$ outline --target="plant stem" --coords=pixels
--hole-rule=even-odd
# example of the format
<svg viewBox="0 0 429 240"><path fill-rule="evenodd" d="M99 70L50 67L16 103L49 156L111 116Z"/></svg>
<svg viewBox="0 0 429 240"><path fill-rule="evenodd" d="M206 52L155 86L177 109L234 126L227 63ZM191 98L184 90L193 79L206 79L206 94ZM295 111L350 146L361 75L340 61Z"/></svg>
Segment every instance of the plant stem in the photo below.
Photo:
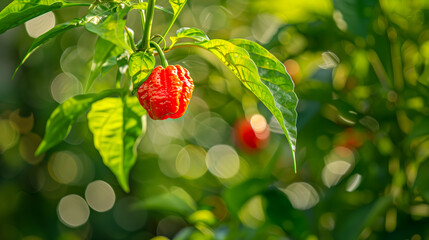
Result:
<svg viewBox="0 0 429 240"><path fill-rule="evenodd" d="M186 3L186 0L180 7L177 11L178 12L174 13L174 16L168 27L165 31L163 35L162 34L162 38L158 41L158 45L164 38L165 40L165 38L169 31L171 29L180 13Z"/></svg>
<svg viewBox="0 0 429 240"><path fill-rule="evenodd" d="M133 38L133 34L132 36L130 29L129 31L128 27L125 26L126 33L129 39L129 44L130 44L133 51L134 52L138 51L137 50L136 46L135 45L134 39Z"/></svg>
<svg viewBox="0 0 429 240"><path fill-rule="evenodd" d="M142 25L142 32L144 35L145 29L145 12L146 11L142 10L141 9L140 14ZM139 0L139 3L143 3L143 0Z"/></svg>
<svg viewBox="0 0 429 240"><path fill-rule="evenodd" d="M144 33L141 45L141 47L144 51L145 50L150 48L150 38L151 30L153 19L155 4L155 0L149 0L148 3L148 7L146 13L144 29Z"/></svg>
<svg viewBox="0 0 429 240"><path fill-rule="evenodd" d="M161 63L164 68L166 68L168 65L168 63L165 57L164 53L160 47L156 42L152 41L151 40L150 45L151 45L155 48L161 60Z"/></svg>

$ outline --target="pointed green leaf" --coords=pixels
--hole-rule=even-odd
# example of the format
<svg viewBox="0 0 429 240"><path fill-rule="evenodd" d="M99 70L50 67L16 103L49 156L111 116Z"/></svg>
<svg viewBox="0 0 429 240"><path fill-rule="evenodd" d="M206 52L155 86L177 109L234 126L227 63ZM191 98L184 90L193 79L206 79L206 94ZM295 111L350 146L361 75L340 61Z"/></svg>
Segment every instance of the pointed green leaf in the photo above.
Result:
<svg viewBox="0 0 429 240"><path fill-rule="evenodd" d="M151 197L146 199L142 202L136 205L135 207L150 210L155 210L172 212L180 214L187 217L196 210L196 203L188 193L182 189L177 187L172 187L166 193Z"/></svg>
<svg viewBox="0 0 429 240"><path fill-rule="evenodd" d="M91 68L91 72L86 86L85 92L87 92L91 86L93 82L101 72L104 66L105 72L116 64L116 60L114 61L113 66L111 61L109 61L112 57L116 59L116 57L124 51L116 45L100 37L99 37L95 45L94 56L92 62Z"/></svg>
<svg viewBox="0 0 429 240"><path fill-rule="evenodd" d="M217 57L230 69L251 92L255 94L270 111L279 122L289 142L294 162L295 164L296 125L296 114L295 109L297 102L295 94L288 89L294 87L288 81L289 78L285 70L282 72L278 67L277 62L272 60L268 54L259 58L266 59L263 61L260 59L256 59L257 65L246 50L227 41L217 39L195 44L194 45L207 49ZM287 77L286 81L282 81L280 77ZM262 67L269 66L268 70ZM271 67L276 70L270 70Z"/></svg>
<svg viewBox="0 0 429 240"><path fill-rule="evenodd" d="M169 0L170 5L171 5L175 16L177 16L180 12L185 4L186 4L187 0Z"/></svg>
<svg viewBox="0 0 429 240"><path fill-rule="evenodd" d="M60 34L73 28L75 28L81 26L82 20L80 19L76 19L71 22L58 25L51 29L47 32L40 36L36 38L30 47L30 48L18 66L15 70L14 75L13 74L12 79L20 67L28 58L32 53L38 49L41 45L45 43L52 38L53 38Z"/></svg>
<svg viewBox="0 0 429 240"><path fill-rule="evenodd" d="M97 94L92 94L78 95L71 98L67 100L58 106L52 113L50 117L47 122L45 133L45 135L35 154L37 156L46 151L57 144L64 139L67 135L71 127L78 117L89 109L92 103L114 93L117 93L125 90L119 89L115 89L113 90L107 90Z"/></svg>
<svg viewBox="0 0 429 240"><path fill-rule="evenodd" d="M170 38L172 42L172 47L179 39L186 38L190 38L200 42L206 41L210 40L206 34L201 30L196 28L183 27L183 28L178 29L176 32L176 36L174 37L170 37Z"/></svg>
<svg viewBox="0 0 429 240"><path fill-rule="evenodd" d="M32 0L14 0L0 12L0 34L7 30L22 24L31 19L53 10L66 7L77 6L89 6L89 4L83 3L68 3L62 0L40 0L36 1Z"/></svg>
<svg viewBox="0 0 429 240"><path fill-rule="evenodd" d="M274 98L275 106L282 113L277 115L273 113L283 130L287 138L293 154L294 155L296 144L297 131L296 127L297 119L297 115L296 108L298 100L294 91L294 84L291 78L287 72L284 65L274 56L267 50L255 42L243 39L235 39L230 41L235 45L245 49L249 54L250 57L257 66L259 75L262 82L264 84L268 87ZM294 167L296 171L296 165L294 161Z"/></svg>
<svg viewBox="0 0 429 240"><path fill-rule="evenodd" d="M133 54L132 54L130 58L128 68L129 74L132 78L133 84L133 89L136 90L146 79L151 73L155 66L155 60L154 55L143 52L138 52Z"/></svg>
<svg viewBox="0 0 429 240"><path fill-rule="evenodd" d="M109 41L126 50L132 53L132 47L128 43L126 31L125 32L126 17L128 13L131 9L131 7L123 5L117 5L110 3L104 3L98 5L85 16L85 28L89 31L94 33L108 41Z"/></svg>
<svg viewBox="0 0 429 240"><path fill-rule="evenodd" d="M145 110L140 106L137 97L131 97L117 98L112 97L105 98L93 104L90 111L87 116L89 128L94 136L94 144L101 156L105 165L110 168L115 175L124 191L129 192L129 188L128 179L131 168L135 163L137 155L136 150L142 131L142 122L141 117L145 114Z"/></svg>

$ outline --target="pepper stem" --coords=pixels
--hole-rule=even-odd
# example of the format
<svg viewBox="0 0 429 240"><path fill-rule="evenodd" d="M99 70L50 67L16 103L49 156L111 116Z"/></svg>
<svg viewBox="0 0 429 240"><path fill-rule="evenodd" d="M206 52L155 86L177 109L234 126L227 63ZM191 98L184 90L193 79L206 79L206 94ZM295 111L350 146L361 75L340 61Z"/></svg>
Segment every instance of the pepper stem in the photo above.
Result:
<svg viewBox="0 0 429 240"><path fill-rule="evenodd" d="M156 42L152 41L150 41L150 45L151 45L155 48L158 53L161 60L161 63L164 69L165 68L168 66L168 63L163 52L160 47Z"/></svg>
<svg viewBox="0 0 429 240"><path fill-rule="evenodd" d="M144 50L150 48L150 38L151 30L153 19L154 12L155 6L155 0L149 0L145 18L144 33L140 48L141 48Z"/></svg>

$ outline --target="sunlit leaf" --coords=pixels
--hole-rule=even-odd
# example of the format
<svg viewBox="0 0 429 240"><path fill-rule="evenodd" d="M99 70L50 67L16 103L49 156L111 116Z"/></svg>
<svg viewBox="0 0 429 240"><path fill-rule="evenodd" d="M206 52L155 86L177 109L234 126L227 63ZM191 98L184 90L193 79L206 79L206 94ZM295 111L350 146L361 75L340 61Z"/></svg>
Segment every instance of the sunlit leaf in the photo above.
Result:
<svg viewBox="0 0 429 240"><path fill-rule="evenodd" d="M118 89L111 90L107 90L97 94L92 94L78 95L71 98L67 100L58 106L52 113L50 117L47 122L45 133L45 135L35 154L37 156L46 151L60 142L66 137L71 127L78 117L89 109L92 103L103 98L108 96L114 93L117 93L124 90Z"/></svg>
<svg viewBox="0 0 429 240"><path fill-rule="evenodd" d="M182 189L177 187L172 187L169 191L163 194L147 198L142 202L134 206L137 208L141 208L149 210L157 210L162 211L173 212L184 216L188 216L196 210L196 203L188 193Z"/></svg>
<svg viewBox="0 0 429 240"><path fill-rule="evenodd" d="M190 38L200 42L209 40L208 36L201 30L196 28L182 27L176 31L176 36L170 38L172 42L171 46L173 46L179 39L186 38Z"/></svg>
<svg viewBox="0 0 429 240"><path fill-rule="evenodd" d="M283 65L278 65L277 60L273 60L271 55L257 48L253 49L249 48L253 54L251 58L250 54L243 48L235 45L227 41L218 39L194 44L208 50L221 60L239 79L249 90L259 98L275 117L280 124L289 142L294 162L295 162L296 128L296 114L295 110L297 102L296 95L292 92L293 86L288 75L285 70ZM256 60L257 64L252 60L252 57ZM261 53L261 57L256 55ZM282 81L282 77L286 79Z"/></svg>
<svg viewBox="0 0 429 240"><path fill-rule="evenodd" d="M36 38L30 47L30 48L16 69L12 78L13 78L16 73L20 67L28 58L32 53L38 49L41 45L45 43L52 38L53 38L62 33L76 27L82 26L82 20L80 19L75 19L75 20L71 22L58 25L51 29L47 32L40 36Z"/></svg>
<svg viewBox="0 0 429 240"><path fill-rule="evenodd" d="M90 11L88 15L85 18L85 28L89 31L94 33L108 41L109 41L126 50L132 52L132 47L128 45L126 30L125 32L126 16L131 9L132 8L124 5L104 4L98 4L97 7Z"/></svg>
<svg viewBox="0 0 429 240"><path fill-rule="evenodd" d="M186 4L187 0L169 0L170 5L171 5L174 12L174 15L178 15L185 4Z"/></svg>
<svg viewBox="0 0 429 240"><path fill-rule="evenodd" d="M62 0L40 0L36 1L32 0L14 0L0 12L0 34L7 30L22 24L31 19L53 10L66 7L77 6L89 6L89 4L81 3L69 3Z"/></svg>
<svg viewBox="0 0 429 240"><path fill-rule="evenodd" d="M259 194L267 189L272 180L264 178L265 179L254 178L256 179L250 179L237 185L230 188L226 189L224 193L223 192L223 197L230 211L237 216L242 206L250 199L254 196Z"/></svg>
<svg viewBox="0 0 429 240"><path fill-rule="evenodd" d="M145 52L139 52L132 54L129 61L129 66L128 68L129 74L132 78L133 84L133 89L136 90L146 79L151 73L155 66L155 59L153 55Z"/></svg>
<svg viewBox="0 0 429 240"><path fill-rule="evenodd" d="M148 3L146 2L140 2L142 3L137 3L132 5L132 8L135 9L142 10L146 10L148 6ZM161 6L155 5L155 9L157 9L172 15L174 15L174 13L165 8Z"/></svg>
<svg viewBox="0 0 429 240"><path fill-rule="evenodd" d="M293 155L295 151L297 132L296 128L297 118L296 108L298 100L294 91L294 85L292 80L286 70L284 65L266 49L254 42L243 39L236 39L229 41L234 44L245 49L249 54L250 57L257 66L259 75L263 83L268 87L274 98L275 106L281 113L281 115L272 111L274 115L280 124L289 142Z"/></svg>
<svg viewBox="0 0 429 240"><path fill-rule="evenodd" d="M249 7L250 11L260 13L268 13L276 16L282 19L288 23L295 23L310 22L316 20L320 16L332 16L333 5L331 0L308 0L304 1L290 0L273 0L268 3L264 0L253 0L249 2Z"/></svg>
<svg viewBox="0 0 429 240"><path fill-rule="evenodd" d="M111 62L108 61L113 57L115 57L121 53L122 53L122 49L117 46L109 41L103 39L103 38L99 37L96 42L95 47L94 54L91 66L91 71L86 87L85 92L87 92L91 86L96 77L100 74L104 66L104 71L106 71L115 65L117 61Z"/></svg>
<svg viewBox="0 0 429 240"><path fill-rule="evenodd" d="M94 144L102 157L104 164L111 169L117 178L120 185L124 191L129 192L128 176L130 171L136 160L137 155L136 150L142 131L142 126L141 117L145 114L145 110L140 106L136 97L131 97L117 98L112 97L105 98L97 102L93 103L91 109L88 114L88 124L90 129L94 136Z"/></svg>

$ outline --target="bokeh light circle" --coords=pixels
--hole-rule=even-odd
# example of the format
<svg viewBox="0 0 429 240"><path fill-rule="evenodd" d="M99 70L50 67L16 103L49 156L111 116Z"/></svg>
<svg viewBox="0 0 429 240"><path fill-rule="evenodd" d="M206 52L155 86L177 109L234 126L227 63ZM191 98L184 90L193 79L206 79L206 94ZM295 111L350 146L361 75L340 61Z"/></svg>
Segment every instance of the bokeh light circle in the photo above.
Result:
<svg viewBox="0 0 429 240"><path fill-rule="evenodd" d="M240 166L240 162L239 157L237 153L231 146L227 145L217 145L210 148L206 156L206 163L209 171L214 175L220 178L230 178L237 174L239 170Z"/></svg>
<svg viewBox="0 0 429 240"><path fill-rule="evenodd" d="M107 183L103 181L99 180L92 182L87 186L85 193L85 198L89 206L96 211L100 212L104 212L109 210L113 207L116 198L115 193L112 187Z"/></svg>
<svg viewBox="0 0 429 240"><path fill-rule="evenodd" d="M83 88L81 83L73 74L69 73L62 73L55 77L51 84L51 92L53 99L59 103L62 103L69 98L79 94L83 94Z"/></svg>
<svg viewBox="0 0 429 240"><path fill-rule="evenodd" d="M70 227L77 227L82 225L86 223L89 217L90 213L89 208L87 204L83 198L75 194L71 194L64 197L59 202L57 210L58 216L61 222Z"/></svg>
<svg viewBox="0 0 429 240"><path fill-rule="evenodd" d="M27 32L32 38L36 38L40 36L48 31L55 26L55 16L53 12L47 12L47 13L32 19L26 22L25 23L25 27Z"/></svg>

